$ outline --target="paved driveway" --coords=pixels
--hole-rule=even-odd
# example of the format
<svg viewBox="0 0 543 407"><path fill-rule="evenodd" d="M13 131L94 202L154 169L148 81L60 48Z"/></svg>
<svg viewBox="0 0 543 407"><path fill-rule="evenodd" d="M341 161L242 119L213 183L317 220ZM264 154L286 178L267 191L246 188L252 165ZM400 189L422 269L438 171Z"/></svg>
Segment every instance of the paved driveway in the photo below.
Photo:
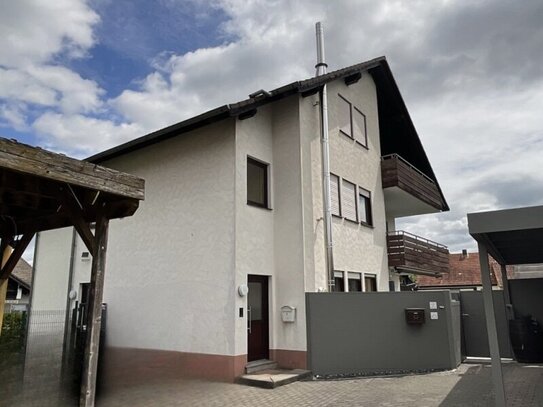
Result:
<svg viewBox="0 0 543 407"><path fill-rule="evenodd" d="M351 380L298 382L271 390L261 389L232 384L185 380L149 384L142 386L121 388L109 391L98 400L98 407L129 406L240 406L338 406L415 406L419 407L430 406L492 406L490 365L470 365L464 364L454 371L398 377L355 379ZM509 406L520 407L543 406L543 365L528 365L506 364L504 368Z"/></svg>

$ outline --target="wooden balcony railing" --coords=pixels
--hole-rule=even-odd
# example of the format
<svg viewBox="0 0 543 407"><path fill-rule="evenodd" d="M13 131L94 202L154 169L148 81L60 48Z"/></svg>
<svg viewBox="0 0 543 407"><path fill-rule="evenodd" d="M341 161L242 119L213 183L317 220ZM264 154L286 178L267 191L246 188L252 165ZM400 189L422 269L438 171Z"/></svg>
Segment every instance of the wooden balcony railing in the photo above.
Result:
<svg viewBox="0 0 543 407"><path fill-rule="evenodd" d="M414 272L420 272L426 274L449 273L449 252L446 246L418 236L402 231L396 231L387 233L387 240L388 262L389 266Z"/></svg>
<svg viewBox="0 0 543 407"><path fill-rule="evenodd" d="M397 154L392 154L381 157L382 184L383 188L398 187L435 208L439 210L444 210L444 203L440 192L435 182L430 178Z"/></svg>

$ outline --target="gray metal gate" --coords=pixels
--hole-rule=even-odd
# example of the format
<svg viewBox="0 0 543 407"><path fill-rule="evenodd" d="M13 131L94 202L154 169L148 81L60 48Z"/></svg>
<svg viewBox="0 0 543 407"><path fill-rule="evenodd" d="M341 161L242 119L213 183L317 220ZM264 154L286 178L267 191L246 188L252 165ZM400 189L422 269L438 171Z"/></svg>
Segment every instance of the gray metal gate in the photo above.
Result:
<svg viewBox="0 0 543 407"><path fill-rule="evenodd" d="M484 310L482 291L461 291L460 296L462 317L463 349L466 357L490 357L485 315ZM494 305L498 335L498 339L501 357L511 358L512 354L509 336L508 321L506 315L505 303L502 290L494 290L493 295Z"/></svg>

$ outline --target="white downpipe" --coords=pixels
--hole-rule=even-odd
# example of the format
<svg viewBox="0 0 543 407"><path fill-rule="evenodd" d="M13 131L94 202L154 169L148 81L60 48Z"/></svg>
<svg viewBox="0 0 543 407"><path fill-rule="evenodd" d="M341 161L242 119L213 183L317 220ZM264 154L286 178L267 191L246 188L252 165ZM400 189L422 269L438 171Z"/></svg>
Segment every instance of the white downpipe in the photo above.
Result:
<svg viewBox="0 0 543 407"><path fill-rule="evenodd" d="M328 120L327 91L327 86L325 83L322 89L319 93L320 98L321 122L321 128L322 166L323 188L323 207L324 229L326 260L326 267L328 279L328 291L331 292L334 286L334 272L333 251L332 228L331 199L329 147ZM327 70L327 64L325 63L324 42L323 30L321 22L316 22L317 53L316 76L320 76L326 74Z"/></svg>

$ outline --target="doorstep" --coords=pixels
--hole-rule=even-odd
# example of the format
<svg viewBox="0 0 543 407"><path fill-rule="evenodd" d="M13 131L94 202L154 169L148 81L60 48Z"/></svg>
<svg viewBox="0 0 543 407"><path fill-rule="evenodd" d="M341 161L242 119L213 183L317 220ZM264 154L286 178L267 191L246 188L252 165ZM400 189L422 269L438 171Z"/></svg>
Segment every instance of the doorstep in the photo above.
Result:
<svg viewBox="0 0 543 407"><path fill-rule="evenodd" d="M311 377L311 372L307 370L297 369L267 369L252 373L243 375L236 381L240 384L263 388L271 389Z"/></svg>

